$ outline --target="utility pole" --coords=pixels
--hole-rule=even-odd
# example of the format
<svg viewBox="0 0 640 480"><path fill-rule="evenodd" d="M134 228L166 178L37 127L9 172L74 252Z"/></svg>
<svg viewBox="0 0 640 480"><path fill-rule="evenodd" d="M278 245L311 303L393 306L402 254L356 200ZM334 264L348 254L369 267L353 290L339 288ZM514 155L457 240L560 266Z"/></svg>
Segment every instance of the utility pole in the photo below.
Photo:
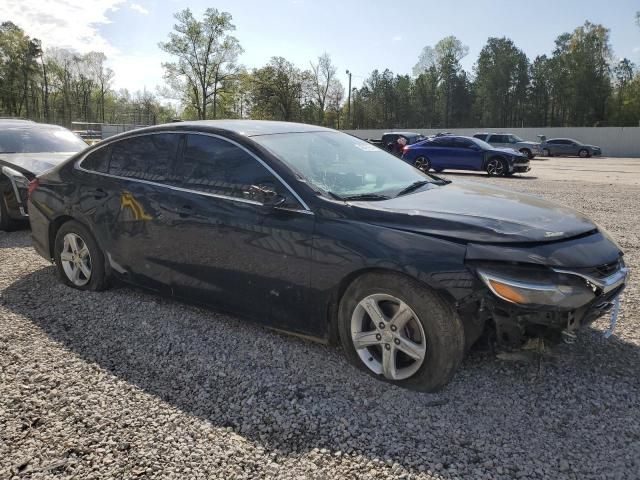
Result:
<svg viewBox="0 0 640 480"><path fill-rule="evenodd" d="M350 129L351 127L351 82L352 74L347 68L346 73L349 77L348 86L349 84L348 93L348 125Z"/></svg>

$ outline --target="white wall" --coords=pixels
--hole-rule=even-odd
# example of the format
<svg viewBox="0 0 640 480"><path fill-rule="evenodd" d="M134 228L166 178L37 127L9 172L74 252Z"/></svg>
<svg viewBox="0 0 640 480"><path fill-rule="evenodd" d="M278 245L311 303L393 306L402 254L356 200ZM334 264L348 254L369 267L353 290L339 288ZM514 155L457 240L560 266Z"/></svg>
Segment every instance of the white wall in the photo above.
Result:
<svg viewBox="0 0 640 480"><path fill-rule="evenodd" d="M640 157L640 127L551 127L547 128L516 128L506 129L502 128L464 129L416 129L406 128L379 130L345 130L345 132L363 138L380 139L383 133L393 131L410 131L429 135L444 131L462 135L472 135L479 132L512 133L517 135L526 140L538 141L537 135L545 135L548 139L556 137L567 138L572 138L588 144L596 145L602 148L603 156L622 157Z"/></svg>

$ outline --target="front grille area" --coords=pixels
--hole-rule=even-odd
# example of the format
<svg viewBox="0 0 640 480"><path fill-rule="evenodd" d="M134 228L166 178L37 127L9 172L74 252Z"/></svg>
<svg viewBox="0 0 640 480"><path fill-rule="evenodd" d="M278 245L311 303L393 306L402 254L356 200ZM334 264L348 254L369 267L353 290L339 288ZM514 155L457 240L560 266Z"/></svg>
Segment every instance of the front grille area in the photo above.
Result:
<svg viewBox="0 0 640 480"><path fill-rule="evenodd" d="M617 261L593 267L578 269L572 269L579 273L593 277L597 279L602 279L608 277L614 273L622 267L622 262L618 259Z"/></svg>

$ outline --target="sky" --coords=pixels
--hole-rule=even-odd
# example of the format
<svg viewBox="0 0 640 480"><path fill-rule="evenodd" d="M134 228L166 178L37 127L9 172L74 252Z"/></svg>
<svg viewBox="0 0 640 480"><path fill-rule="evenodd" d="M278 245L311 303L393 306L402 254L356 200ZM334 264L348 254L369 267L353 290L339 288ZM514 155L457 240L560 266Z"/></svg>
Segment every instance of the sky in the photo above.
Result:
<svg viewBox="0 0 640 480"><path fill-rule="evenodd" d="M302 68L309 68L309 62L325 52L330 54L343 84L347 86L346 69L351 70L353 86L359 87L373 69L390 68L394 73L409 74L424 46L433 45L445 36L454 35L469 47L469 54L462 61L463 67L470 72L488 36L508 37L532 59L539 54L551 54L557 36L589 21L602 24L611 30L610 39L616 58L627 57L640 66L640 29L635 22L635 12L640 10L640 2L636 0L510 0L459 0L455 2L424 0L402 0L397 3L378 0L267 0L11 0L1 0L0 21L10 20L22 27L30 36L41 39L45 48L54 47L72 48L82 53L94 50L105 52L115 73L114 88L128 88L132 92L144 89L155 92L157 86L163 85L161 62L171 60L158 47L158 43L165 41L175 22L173 13L188 7L199 17L208 6L230 13L236 26L235 35L245 50L239 61L248 68L263 66L273 56L283 56Z"/></svg>

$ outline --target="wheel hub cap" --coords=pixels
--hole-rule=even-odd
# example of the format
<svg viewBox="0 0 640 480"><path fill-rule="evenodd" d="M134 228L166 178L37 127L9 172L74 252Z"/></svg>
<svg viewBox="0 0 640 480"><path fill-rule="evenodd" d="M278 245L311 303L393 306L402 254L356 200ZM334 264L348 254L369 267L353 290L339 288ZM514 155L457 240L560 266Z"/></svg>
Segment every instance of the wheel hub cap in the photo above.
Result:
<svg viewBox="0 0 640 480"><path fill-rule="evenodd" d="M64 236L63 246L60 257L63 270L68 279L76 286L83 286L90 282L92 267L90 252L84 240L78 235L74 233L69 233Z"/></svg>
<svg viewBox="0 0 640 480"><path fill-rule="evenodd" d="M351 321L351 336L354 347L359 357L370 370L391 380L402 380L410 377L415 374L423 363L426 356L427 344L423 327L413 310L401 300L388 294L373 294L360 301L354 310Z"/></svg>

